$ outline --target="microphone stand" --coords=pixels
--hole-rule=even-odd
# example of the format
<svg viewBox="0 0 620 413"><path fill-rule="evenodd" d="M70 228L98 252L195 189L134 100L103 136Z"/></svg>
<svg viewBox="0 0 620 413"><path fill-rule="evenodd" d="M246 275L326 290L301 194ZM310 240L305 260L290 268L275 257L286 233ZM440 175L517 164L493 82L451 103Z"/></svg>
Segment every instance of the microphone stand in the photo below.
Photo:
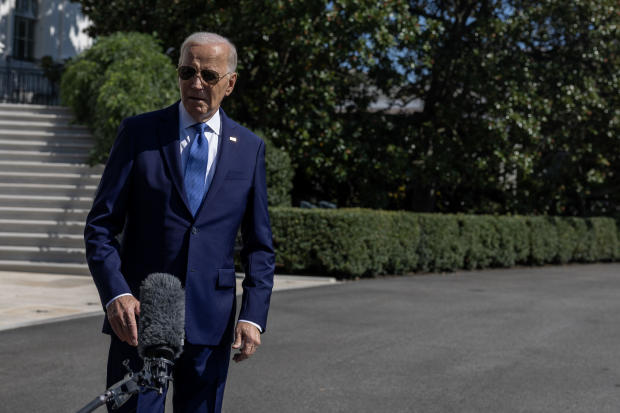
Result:
<svg viewBox="0 0 620 413"><path fill-rule="evenodd" d="M98 396L78 411L77 413L89 413L109 402L112 410L118 409L135 394L149 390L156 390L160 395L167 388L168 382L173 380L171 373L171 369L174 363L163 357L144 357L144 368L139 373L134 373L129 366L129 360L124 360L123 365L128 371L123 379L108 388L105 392Z"/></svg>

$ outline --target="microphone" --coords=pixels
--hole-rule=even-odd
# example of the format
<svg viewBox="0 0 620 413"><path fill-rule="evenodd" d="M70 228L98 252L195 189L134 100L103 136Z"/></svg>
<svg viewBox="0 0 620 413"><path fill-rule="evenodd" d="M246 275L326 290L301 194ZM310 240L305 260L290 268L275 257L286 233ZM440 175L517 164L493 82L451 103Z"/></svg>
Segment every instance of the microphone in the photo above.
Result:
<svg viewBox="0 0 620 413"><path fill-rule="evenodd" d="M136 374L130 370L128 359L123 364L128 371L124 378L109 388L77 412L84 413L90 412L108 402L112 410L119 408L135 394L150 389L157 390L161 395L172 379L171 370L174 364L174 360L182 353L184 337L185 299L185 294L179 279L170 274L164 273L152 273L143 282L140 289L140 314L138 322L138 354L143 360L144 364L142 370Z"/></svg>
<svg viewBox="0 0 620 413"><path fill-rule="evenodd" d="M179 279L167 273L151 273L143 282L140 289L140 316L138 322L138 353L145 363L141 373L143 377L144 386L157 390L161 394L172 379L171 372L175 360L182 352L184 336L184 325L185 295Z"/></svg>
<svg viewBox="0 0 620 413"><path fill-rule="evenodd" d="M179 279L167 273L152 273L143 281L140 291L140 315L138 323L138 353L141 358L158 358L162 357L172 361L180 355L182 351L184 335L184 323L185 295Z"/></svg>

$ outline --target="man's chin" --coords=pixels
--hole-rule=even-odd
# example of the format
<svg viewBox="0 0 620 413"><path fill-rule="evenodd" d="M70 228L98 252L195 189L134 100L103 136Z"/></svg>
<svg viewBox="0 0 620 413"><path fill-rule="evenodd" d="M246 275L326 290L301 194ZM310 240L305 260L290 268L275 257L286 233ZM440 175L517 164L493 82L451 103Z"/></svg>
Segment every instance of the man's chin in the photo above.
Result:
<svg viewBox="0 0 620 413"><path fill-rule="evenodd" d="M184 106L187 111L192 117L198 121L201 121L210 116L215 112L207 105L206 105L204 101L200 100L195 100L189 99L183 102Z"/></svg>

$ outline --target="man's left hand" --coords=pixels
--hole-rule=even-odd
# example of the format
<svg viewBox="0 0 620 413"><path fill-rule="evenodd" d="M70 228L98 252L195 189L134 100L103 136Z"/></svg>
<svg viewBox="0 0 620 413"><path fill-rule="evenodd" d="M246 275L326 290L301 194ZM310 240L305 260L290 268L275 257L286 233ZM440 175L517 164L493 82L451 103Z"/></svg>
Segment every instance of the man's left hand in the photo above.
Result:
<svg viewBox="0 0 620 413"><path fill-rule="evenodd" d="M240 349L240 352L234 354L233 359L236 363L242 361L250 357L256 350L261 343L260 336L260 332L256 326L246 322L241 321L237 323L235 331L235 340L232 346L233 349Z"/></svg>

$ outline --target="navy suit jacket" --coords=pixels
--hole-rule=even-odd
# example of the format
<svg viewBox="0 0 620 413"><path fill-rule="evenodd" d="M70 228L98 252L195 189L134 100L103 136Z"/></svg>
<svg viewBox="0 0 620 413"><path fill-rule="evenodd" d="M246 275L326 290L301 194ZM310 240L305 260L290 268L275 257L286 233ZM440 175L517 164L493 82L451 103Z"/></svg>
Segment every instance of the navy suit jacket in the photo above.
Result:
<svg viewBox="0 0 620 413"><path fill-rule="evenodd" d="M130 293L139 298L140 283L152 272L165 272L177 276L185 287L186 301L185 325L186 339L195 345L217 345L231 342L233 335L236 306L236 284L233 257L236 236L240 227L244 244L241 255L245 270L242 299L239 318L253 322L265 329L273 281L274 257L268 211L264 164L265 146L263 141L251 132L228 118L220 108L222 131L219 142L218 161L212 183L195 217L190 212L184 187L179 146L178 102L167 108L125 119L121 124L98 188L85 228L85 240L87 261L103 304L122 293ZM103 332L112 333L106 318Z"/></svg>

